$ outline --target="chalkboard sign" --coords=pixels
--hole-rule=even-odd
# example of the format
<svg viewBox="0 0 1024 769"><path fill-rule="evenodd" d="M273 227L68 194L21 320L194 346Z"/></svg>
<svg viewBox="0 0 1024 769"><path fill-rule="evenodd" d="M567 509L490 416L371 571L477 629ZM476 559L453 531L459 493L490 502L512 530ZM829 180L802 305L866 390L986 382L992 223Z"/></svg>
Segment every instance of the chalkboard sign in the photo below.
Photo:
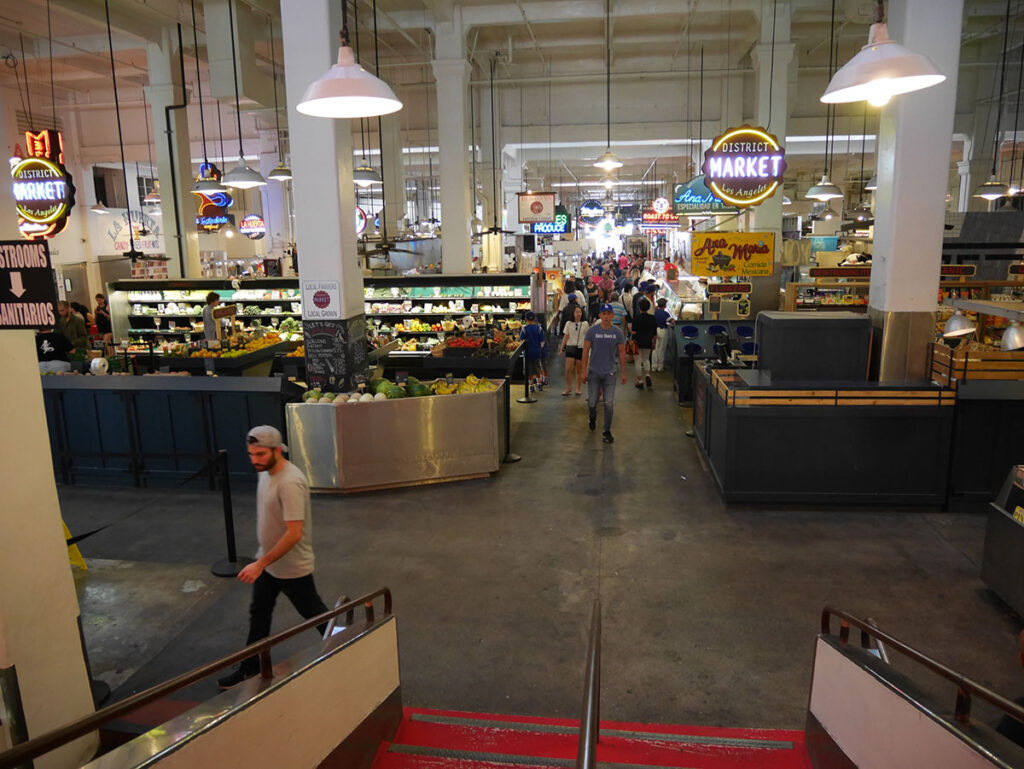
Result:
<svg viewBox="0 0 1024 769"><path fill-rule="evenodd" d="M333 391L343 388L346 374L345 357L345 328L342 320L305 320L303 325L306 365L306 379L310 387Z"/></svg>

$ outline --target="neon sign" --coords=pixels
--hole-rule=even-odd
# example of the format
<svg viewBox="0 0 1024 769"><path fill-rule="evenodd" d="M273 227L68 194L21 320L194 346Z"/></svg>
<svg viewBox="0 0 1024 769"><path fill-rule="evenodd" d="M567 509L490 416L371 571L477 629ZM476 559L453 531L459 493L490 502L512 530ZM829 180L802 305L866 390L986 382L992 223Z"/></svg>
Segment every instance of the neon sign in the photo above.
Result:
<svg viewBox="0 0 1024 769"><path fill-rule="evenodd" d="M72 177L63 164L62 135L56 131L45 129L37 133L26 131L26 157L12 164L13 193L16 203L19 230L26 239L51 238L65 229L70 212L75 203L75 189Z"/></svg>
<svg viewBox="0 0 1024 769"><path fill-rule="evenodd" d="M537 222L532 224L532 232L535 234L562 234L570 232L570 218L567 210L562 205L557 205L555 212L555 220L552 222Z"/></svg>
<svg viewBox="0 0 1024 769"><path fill-rule="evenodd" d="M773 195L781 184L786 167L785 152L776 137L762 128L745 125L730 130L716 138L707 152L702 167L709 189L725 203L740 207L757 205Z"/></svg>
<svg viewBox="0 0 1024 769"><path fill-rule="evenodd" d="M704 175L700 174L685 184L678 184L674 186L673 203L673 210L678 215L704 215L718 213L725 213L735 211L733 207L727 207L721 199L715 196L707 186Z"/></svg>
<svg viewBox="0 0 1024 769"><path fill-rule="evenodd" d="M658 214L666 214L669 210L670 204L667 198L663 197L659 197L654 200L652 204L652 210Z"/></svg>
<svg viewBox="0 0 1024 769"><path fill-rule="evenodd" d="M679 221L677 215L671 212L644 211L641 215L641 224L655 224L661 226L679 226Z"/></svg>
<svg viewBox="0 0 1024 769"><path fill-rule="evenodd" d="M599 201L592 199L588 199L581 204L578 215L580 221L586 224L595 225L601 221L605 215L605 211L603 206Z"/></svg>
<svg viewBox="0 0 1024 769"><path fill-rule="evenodd" d="M241 219L238 229L239 233L247 237L252 240L258 240L263 238L266 233L266 226L263 218L256 214L248 214Z"/></svg>
<svg viewBox="0 0 1024 769"><path fill-rule="evenodd" d="M201 215L196 217L196 222L199 232L208 233L216 232L226 225L234 223L234 216L227 214L216 214L214 215Z"/></svg>
<svg viewBox="0 0 1024 769"><path fill-rule="evenodd" d="M355 206L355 228L357 236L361 235L365 230L367 226L367 216L364 210L360 206Z"/></svg>

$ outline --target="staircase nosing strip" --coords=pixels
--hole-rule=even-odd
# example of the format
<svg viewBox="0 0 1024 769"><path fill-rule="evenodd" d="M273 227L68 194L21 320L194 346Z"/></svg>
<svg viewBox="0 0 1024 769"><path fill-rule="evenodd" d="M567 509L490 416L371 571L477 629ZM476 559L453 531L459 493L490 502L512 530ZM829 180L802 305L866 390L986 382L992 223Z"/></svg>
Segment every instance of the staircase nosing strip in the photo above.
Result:
<svg viewBox="0 0 1024 769"><path fill-rule="evenodd" d="M793 741L752 738L719 737L612 729L600 729L602 735L647 741L660 740L671 742L718 746L788 750L795 749ZM579 727L511 721L496 721L468 717L444 716L415 713L410 716L411 720L446 725L558 734L578 734Z"/></svg>
<svg viewBox="0 0 1024 769"><path fill-rule="evenodd" d="M493 753L409 745L391 743L387 751L407 755L416 755L449 759L473 760L483 762L507 764L521 766L554 767L574 767L577 762L573 759L565 759L525 756L514 754ZM597 766L603 769L666 769L659 765L617 763L597 762Z"/></svg>

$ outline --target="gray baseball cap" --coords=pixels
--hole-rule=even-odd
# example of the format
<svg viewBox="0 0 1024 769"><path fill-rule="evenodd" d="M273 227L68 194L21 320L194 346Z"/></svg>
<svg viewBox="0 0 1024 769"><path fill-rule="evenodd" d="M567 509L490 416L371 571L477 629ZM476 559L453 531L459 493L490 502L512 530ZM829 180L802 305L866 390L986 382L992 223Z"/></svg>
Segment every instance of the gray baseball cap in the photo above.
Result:
<svg viewBox="0 0 1024 769"><path fill-rule="evenodd" d="M288 451L288 447L283 443L283 439L279 430L272 426L266 425L261 425L252 428L247 434L246 440L248 445L253 445L272 449L274 448L281 447L283 451Z"/></svg>

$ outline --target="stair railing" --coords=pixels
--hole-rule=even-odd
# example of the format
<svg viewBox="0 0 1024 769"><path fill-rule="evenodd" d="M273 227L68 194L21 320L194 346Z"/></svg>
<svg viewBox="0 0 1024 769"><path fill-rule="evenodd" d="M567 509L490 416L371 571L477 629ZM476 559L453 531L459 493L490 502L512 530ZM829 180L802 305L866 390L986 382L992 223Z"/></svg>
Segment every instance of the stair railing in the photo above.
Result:
<svg viewBox="0 0 1024 769"><path fill-rule="evenodd" d="M872 638L881 646L900 653L956 685L957 693L954 714L957 721L964 724L970 723L970 714L973 696L977 696L1015 719L1024 722L1024 707L1020 706L956 671L951 669L876 627L868 620L863 620L841 610L830 607L824 607L821 618L821 634L831 635L831 618L833 614L840 619L839 641L841 645L848 645L851 627L859 628L861 647L868 649Z"/></svg>
<svg viewBox="0 0 1024 769"><path fill-rule="evenodd" d="M19 744L0 754L0 769L12 769L25 766L34 759L88 734L109 723L145 705L165 697L205 678L220 670L254 656L259 656L261 679L273 678L270 649L279 643L323 623L330 622L342 614L350 615L345 620L351 625L351 613L362 605L367 629L375 623L373 600L382 596L384 600L383 620L392 614L392 596L389 588L384 587L322 613L299 624L204 665L56 729Z"/></svg>
<svg viewBox="0 0 1024 769"><path fill-rule="evenodd" d="M593 606L585 672L585 682L576 767L580 769L596 769L596 747L599 737L600 703L601 601L597 598Z"/></svg>

